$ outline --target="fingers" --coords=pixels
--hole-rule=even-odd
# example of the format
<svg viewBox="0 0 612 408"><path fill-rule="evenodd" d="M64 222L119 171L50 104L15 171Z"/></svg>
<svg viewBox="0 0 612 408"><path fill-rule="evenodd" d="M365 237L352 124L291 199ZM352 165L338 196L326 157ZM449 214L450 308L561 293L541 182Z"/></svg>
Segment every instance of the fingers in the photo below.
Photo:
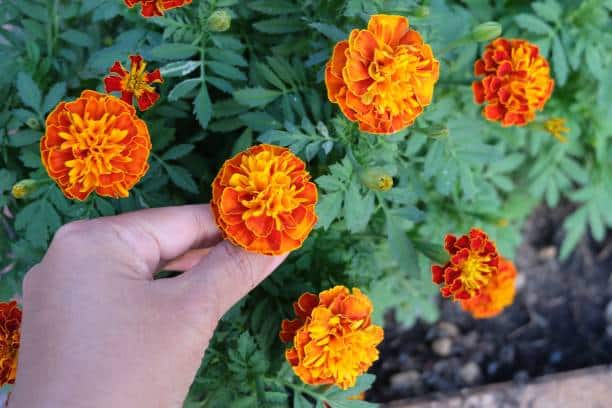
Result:
<svg viewBox="0 0 612 408"><path fill-rule="evenodd" d="M185 271L192 268L197 265L210 250L210 248L202 248L198 249L193 249L186 252L177 258L169 262L164 266L163 265L162 270L173 271Z"/></svg>
<svg viewBox="0 0 612 408"><path fill-rule="evenodd" d="M203 257L202 261L177 279L185 280L189 289L197 292L196 298L203 299L216 303L212 309L216 315L215 319L220 319L226 311L255 287L283 262L287 255L273 256L262 255L249 252L228 242L224 241L211 248L209 253Z"/></svg>
<svg viewBox="0 0 612 408"><path fill-rule="evenodd" d="M145 266L142 272L149 278L158 269L161 263L170 261L182 255L190 249L212 246L221 240L221 234L215 222L209 205L189 205L183 206L148 209L95 220L102 229L112 232L112 238L126 247L133 253L133 258L142 260Z"/></svg>

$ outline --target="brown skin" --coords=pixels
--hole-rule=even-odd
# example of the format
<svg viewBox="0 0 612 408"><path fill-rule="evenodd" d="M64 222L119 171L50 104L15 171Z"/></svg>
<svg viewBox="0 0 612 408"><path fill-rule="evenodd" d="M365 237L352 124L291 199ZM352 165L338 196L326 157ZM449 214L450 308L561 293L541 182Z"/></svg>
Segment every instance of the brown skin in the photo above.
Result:
<svg viewBox="0 0 612 408"><path fill-rule="evenodd" d="M43 260L28 272L24 281L24 311L17 378L10 404L10 408L67 407L162 408L181 407L219 318L235 303L267 276L284 260L285 256L267 256L249 253L222 240L208 205L152 209L68 224L57 232ZM152 280L153 274L165 267L186 272L172 279Z"/></svg>

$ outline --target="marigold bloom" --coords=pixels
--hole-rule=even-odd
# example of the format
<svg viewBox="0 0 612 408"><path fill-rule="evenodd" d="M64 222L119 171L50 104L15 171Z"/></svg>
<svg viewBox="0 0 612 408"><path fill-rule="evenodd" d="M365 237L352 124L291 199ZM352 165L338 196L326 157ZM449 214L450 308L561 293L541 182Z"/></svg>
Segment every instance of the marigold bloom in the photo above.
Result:
<svg viewBox="0 0 612 408"><path fill-rule="evenodd" d="M513 303L515 292L515 282L517 273L514 264L510 261L500 257L499 262L499 269L497 274L493 275L488 284L481 290L480 294L470 299L460 301L461 307L466 311L472 314L473 317L478 319L494 317L500 314L505 308Z"/></svg>
<svg viewBox="0 0 612 408"><path fill-rule="evenodd" d="M137 117L135 108L115 97L86 89L76 101L59 103L46 119L46 130L40 144L42 162L49 175L58 185L68 198L84 200L94 191L99 195L116 198L127 197L131 188L142 178L148 169L148 157L152 146L147 125Z"/></svg>
<svg viewBox="0 0 612 408"><path fill-rule="evenodd" d="M488 120L501 122L502 126L522 126L532 121L535 117L537 111L542 109L552 94L554 83L550 76L550 69L548 61L540 55L538 47L524 40L499 38L488 44L481 58L474 63L474 72L475 76L484 78L473 82L472 86L475 102L479 104L487 103L482 113Z"/></svg>
<svg viewBox="0 0 612 408"><path fill-rule="evenodd" d="M110 69L111 74L104 78L106 92L113 92L117 91L121 92L121 99L131 105L135 96L139 108L142 112L148 109L161 97L155 92L155 88L150 84L157 83L162 83L163 81L159 68L150 73L146 71L146 63L140 55L129 55L131 63L130 71L128 72L119 61L116 61Z"/></svg>
<svg viewBox="0 0 612 408"><path fill-rule="evenodd" d="M216 221L225 237L233 243L250 251L270 255L280 254L299 248L317 222L315 207L318 197L316 185L310 181L310 175L305 169L305 163L286 148L271 145L261 144L240 153L225 162L212 184L212 196L211 205Z"/></svg>
<svg viewBox="0 0 612 408"><path fill-rule="evenodd" d="M445 248L451 259L444 265L432 265L433 283L442 284L441 292L444 297L453 297L454 300L469 299L480 294L482 288L486 286L491 278L498 270L499 256L495 245L482 230L474 228L469 233L458 238L452 234L448 234L445 239Z"/></svg>
<svg viewBox="0 0 612 408"><path fill-rule="evenodd" d="M544 122L544 129L554 137L561 143L566 143L567 141L566 133L570 130L566 125L565 118L550 118Z"/></svg>
<svg viewBox="0 0 612 408"><path fill-rule="evenodd" d="M13 384L16 377L16 373L18 353L20 342L20 329L22 313L15 301L5 303L0 303L0 388L6 384Z"/></svg>
<svg viewBox="0 0 612 408"><path fill-rule="evenodd" d="M393 133L411 125L431 101L435 84L439 76L439 63L435 58L429 45L425 44L420 34L416 31L409 28L407 19L403 16L385 15L373 15L366 30L355 29L351 32L349 38L336 44L331 58L326 67L325 79L329 100L339 105L343 113L349 120L358 122L361 130L372 133L383 134Z"/></svg>
<svg viewBox="0 0 612 408"><path fill-rule="evenodd" d="M297 318L293 320L282 320L280 337L283 342L293 342L293 346L286 350L286 358L302 381L308 384L334 384L343 389L352 388L358 376L364 373L378 359L379 353L376 347L383 339L383 329L376 325L371 324L372 303L358 288L353 288L352 293L345 286L337 286L319 294L305 293L293 304Z"/></svg>
<svg viewBox="0 0 612 408"><path fill-rule="evenodd" d="M192 0L124 0L124 2L129 8L133 8L136 4L141 3L141 16L149 18L149 17L162 16L166 10L175 8L185 6L183 5L191 4Z"/></svg>

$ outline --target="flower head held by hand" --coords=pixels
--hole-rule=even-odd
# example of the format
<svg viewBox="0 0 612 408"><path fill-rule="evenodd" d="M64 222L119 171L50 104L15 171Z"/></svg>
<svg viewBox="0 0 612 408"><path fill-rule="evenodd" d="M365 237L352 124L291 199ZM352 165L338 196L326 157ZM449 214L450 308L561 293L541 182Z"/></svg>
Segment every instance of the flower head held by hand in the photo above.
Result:
<svg viewBox="0 0 612 408"><path fill-rule="evenodd" d="M127 197L131 188L142 178L149 168L148 157L152 146L148 129L144 121L138 118L134 108L114 96L102 94L86 89L76 101L59 103L46 119L46 130L40 144L42 162L49 175L58 185L66 197L84 201L94 190L98 195L116 198Z"/></svg>
<svg viewBox="0 0 612 408"><path fill-rule="evenodd" d="M296 319L282 321L280 337L283 342L293 342L293 346L286 350L286 357L295 372L305 383L313 385L322 384L334 384L343 389L351 388L355 383L358 376L366 372L379 355L377 346L383 339L383 328L371 323L372 303L359 289L354 288L352 294L345 286L337 286L319 294L305 293L294 304Z"/></svg>
<svg viewBox="0 0 612 408"><path fill-rule="evenodd" d="M305 168L305 163L286 148L263 144L251 148L226 161L213 182L211 206L217 222L225 237L233 243L250 251L270 255L277 255L299 248L307 237L317 221L315 206L318 196L316 187Z"/></svg>
<svg viewBox="0 0 612 408"><path fill-rule="evenodd" d="M151 72L146 71L146 63L140 55L130 55L131 65L128 72L119 61L115 61L114 65L110 68L110 74L104 78L106 92L121 92L121 99L131 105L133 101L135 97L140 110L144 111L150 108L160 97L151 84L162 83L163 79L158 68Z"/></svg>
<svg viewBox="0 0 612 408"><path fill-rule="evenodd" d="M451 297L455 300L468 299L478 295L494 275L498 273L499 256L495 245L482 230L474 228L468 234L457 237L450 234L445 237L445 248L450 256L450 260L444 265L433 265L431 269L434 283L443 285L440 291L444 297Z"/></svg>
<svg viewBox="0 0 612 408"><path fill-rule="evenodd" d="M129 8L133 8L137 4L141 3L141 15L146 18L159 16L163 16L165 11L175 8L181 7L188 4L191 4L192 0L124 0L124 2Z"/></svg>
<svg viewBox="0 0 612 408"><path fill-rule="evenodd" d="M483 110L483 114L489 121L498 121L504 126L523 126L534 120L537 111L542 110L552 93L554 86L554 82L550 75L550 68L547 60L539 54L539 48L525 40L499 38L488 44L481 59L477 60L474 65L474 75L483 78L473 82L472 86L475 102L479 104L486 104Z"/></svg>
<svg viewBox="0 0 612 408"><path fill-rule="evenodd" d="M475 296L470 299L462 300L460 302L461 307L475 318L480 319L494 317L500 314L505 308L513 303L516 289L515 284L517 273L514 264L500 256L498 273L492 276L487 285L483 287L479 295Z"/></svg>
<svg viewBox="0 0 612 408"><path fill-rule="evenodd" d="M409 28L407 19L403 16L387 15L373 15L370 20L367 29L351 31L349 38L336 44L331 58L326 67L325 79L329 100L337 104L348 119L359 124L361 131L379 134L388 134L396 132L412 124L415 120L431 102L434 88L439 76L439 62L435 59L430 46L425 43L418 32Z"/></svg>
<svg viewBox="0 0 612 408"><path fill-rule="evenodd" d="M20 330L22 313L15 301L0 303L0 388L6 384L12 384L15 382L17 365L18 351L20 343Z"/></svg>

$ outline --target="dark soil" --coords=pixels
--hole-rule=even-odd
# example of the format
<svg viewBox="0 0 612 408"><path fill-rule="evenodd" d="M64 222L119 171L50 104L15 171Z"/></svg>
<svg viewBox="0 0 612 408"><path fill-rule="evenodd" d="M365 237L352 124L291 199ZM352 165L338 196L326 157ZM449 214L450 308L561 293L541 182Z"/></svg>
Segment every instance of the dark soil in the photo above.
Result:
<svg viewBox="0 0 612 408"><path fill-rule="evenodd" d="M496 318L485 320L476 320L448 300L440 300L441 315L438 323L431 325L420 322L407 331L396 324L393 315L389 316L385 329L385 339L381 347L381 357L372 370L377 376L376 383L368 395L368 400L381 402L423 396L430 393L451 393L470 386L511 380L521 382L546 374L612 362L612 233L600 244L589 238L585 238L566 262L560 264L556 256L563 237L561 224L570 209L540 208L525 226L523 246L517 252L515 263L519 272L517 296L513 305ZM606 321L606 308L609 303L608 314Z"/></svg>

